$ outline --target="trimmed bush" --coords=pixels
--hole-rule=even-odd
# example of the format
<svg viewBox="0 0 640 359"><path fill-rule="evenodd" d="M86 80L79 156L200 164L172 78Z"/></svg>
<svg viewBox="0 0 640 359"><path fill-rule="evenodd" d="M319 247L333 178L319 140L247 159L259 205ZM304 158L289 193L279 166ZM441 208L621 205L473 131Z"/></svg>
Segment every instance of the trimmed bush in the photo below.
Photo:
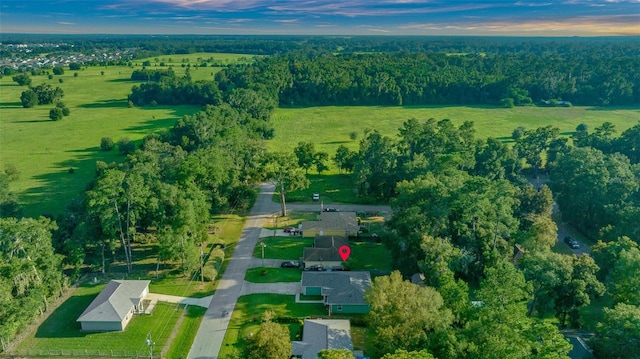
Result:
<svg viewBox="0 0 640 359"><path fill-rule="evenodd" d="M111 137L103 137L101 140L101 142L100 147L102 151L111 151L115 146L115 144Z"/></svg>

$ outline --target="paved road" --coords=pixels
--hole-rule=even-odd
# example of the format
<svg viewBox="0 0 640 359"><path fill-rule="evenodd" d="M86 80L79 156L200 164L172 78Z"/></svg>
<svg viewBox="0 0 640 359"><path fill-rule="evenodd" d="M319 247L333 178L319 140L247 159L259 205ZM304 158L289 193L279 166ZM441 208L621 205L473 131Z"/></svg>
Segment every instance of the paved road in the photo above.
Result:
<svg viewBox="0 0 640 359"><path fill-rule="evenodd" d="M356 212L360 211L371 212L377 212L381 216L385 217L391 215L391 207L386 205L369 205L347 204L339 204L334 203L330 204L325 204L324 207L336 208L341 211L349 211ZM301 204L293 203L291 204L287 204L287 210L302 211L321 211L322 207L322 203L311 203Z"/></svg>
<svg viewBox="0 0 640 359"><path fill-rule="evenodd" d="M590 246L586 243L580 241L570 226L561 220L561 214L559 213L559 209L556 203L554 203L553 206L554 217L556 218L556 223L558 230L557 240L560 244L568 247L575 255L589 254L591 253ZM580 244L580 248L575 249L571 248L564 242L564 238L569 235L576 239Z"/></svg>
<svg viewBox="0 0 640 359"><path fill-rule="evenodd" d="M189 359L217 358L230 320L230 315L222 316L223 312L232 313L238 298L241 294L246 270L251 266L253 250L258 241L263 222L279 209L279 204L272 202L274 186L266 184L260 186L260 193L247 221L227 267L202 321L194 342L188 355Z"/></svg>

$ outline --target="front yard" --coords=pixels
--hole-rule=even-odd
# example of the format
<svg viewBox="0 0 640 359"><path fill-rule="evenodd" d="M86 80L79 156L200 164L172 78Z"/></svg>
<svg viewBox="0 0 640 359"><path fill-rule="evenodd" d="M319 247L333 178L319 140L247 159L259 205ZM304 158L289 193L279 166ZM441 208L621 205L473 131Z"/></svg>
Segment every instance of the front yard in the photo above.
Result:
<svg viewBox="0 0 640 359"><path fill-rule="evenodd" d="M102 353L119 352L148 354L148 348L145 343L147 333L151 333L159 352L165 345L175 325L183 310L174 304L158 303L151 315L141 315L134 317L124 332L113 332L97 333L81 332L79 324L76 320L100 291L104 288L104 284L87 284L76 289L73 295L52 313L40 326L34 333L21 342L16 351L22 353L29 351L33 353L38 352L46 353L59 350L89 351L89 353Z"/></svg>
<svg viewBox="0 0 640 359"><path fill-rule="evenodd" d="M258 267L248 269L245 276L245 280L254 283L267 283L290 282L300 282L302 273L301 269L295 268L276 268Z"/></svg>
<svg viewBox="0 0 640 359"><path fill-rule="evenodd" d="M245 347L245 338L258 331L263 313L270 310L275 312L277 318L300 318L300 322L286 323L289 328L291 340L299 340L301 333L301 323L304 318L327 315L327 312L323 304L305 304L295 303L295 297L290 295L266 294L254 294L240 297L231 318L219 355L221 359L233 357L233 355L241 353Z"/></svg>

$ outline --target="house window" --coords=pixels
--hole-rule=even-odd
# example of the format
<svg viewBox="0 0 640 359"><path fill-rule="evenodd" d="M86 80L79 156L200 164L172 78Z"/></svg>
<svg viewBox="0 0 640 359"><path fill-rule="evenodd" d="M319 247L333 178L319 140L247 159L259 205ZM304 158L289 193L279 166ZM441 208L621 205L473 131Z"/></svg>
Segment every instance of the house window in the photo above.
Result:
<svg viewBox="0 0 640 359"><path fill-rule="evenodd" d="M342 311L342 305L337 305L337 311L340 312Z"/></svg>

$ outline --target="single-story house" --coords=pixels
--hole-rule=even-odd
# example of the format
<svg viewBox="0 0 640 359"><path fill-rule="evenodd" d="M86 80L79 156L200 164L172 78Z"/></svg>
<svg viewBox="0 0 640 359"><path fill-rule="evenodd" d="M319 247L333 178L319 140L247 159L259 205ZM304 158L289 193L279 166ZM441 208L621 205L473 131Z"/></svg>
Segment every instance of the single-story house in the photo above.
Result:
<svg viewBox="0 0 640 359"><path fill-rule="evenodd" d="M134 314L144 312L143 301L149 291L150 280L111 280L85 310L77 320L81 325L82 331L120 331L124 330Z"/></svg>
<svg viewBox="0 0 640 359"><path fill-rule="evenodd" d="M303 253L303 258L304 268L308 268L310 266L321 266L325 268L342 268L343 260L339 253L339 248L344 245L348 245L349 241L347 237L339 236L316 236L314 240L314 247L305 247Z"/></svg>
<svg viewBox="0 0 640 359"><path fill-rule="evenodd" d="M359 228L357 217L355 212L323 212L318 215L318 221L306 221L302 223L302 237L313 238L317 235L324 236L343 236L347 237L352 236L357 236Z"/></svg>
<svg viewBox="0 0 640 359"><path fill-rule="evenodd" d="M301 289L303 295L319 295L323 297L324 303L328 308L329 314L336 313L368 313L370 308L368 304L364 299L364 294L371 286L371 277L369 272L363 271L334 271L330 272L302 272Z"/></svg>
<svg viewBox="0 0 640 359"><path fill-rule="evenodd" d="M303 359L316 359L320 351L326 349L345 349L353 351L353 344L351 339L350 324L349 320L305 319L303 327L303 332L302 341L296 341L292 342L292 352L293 356Z"/></svg>

